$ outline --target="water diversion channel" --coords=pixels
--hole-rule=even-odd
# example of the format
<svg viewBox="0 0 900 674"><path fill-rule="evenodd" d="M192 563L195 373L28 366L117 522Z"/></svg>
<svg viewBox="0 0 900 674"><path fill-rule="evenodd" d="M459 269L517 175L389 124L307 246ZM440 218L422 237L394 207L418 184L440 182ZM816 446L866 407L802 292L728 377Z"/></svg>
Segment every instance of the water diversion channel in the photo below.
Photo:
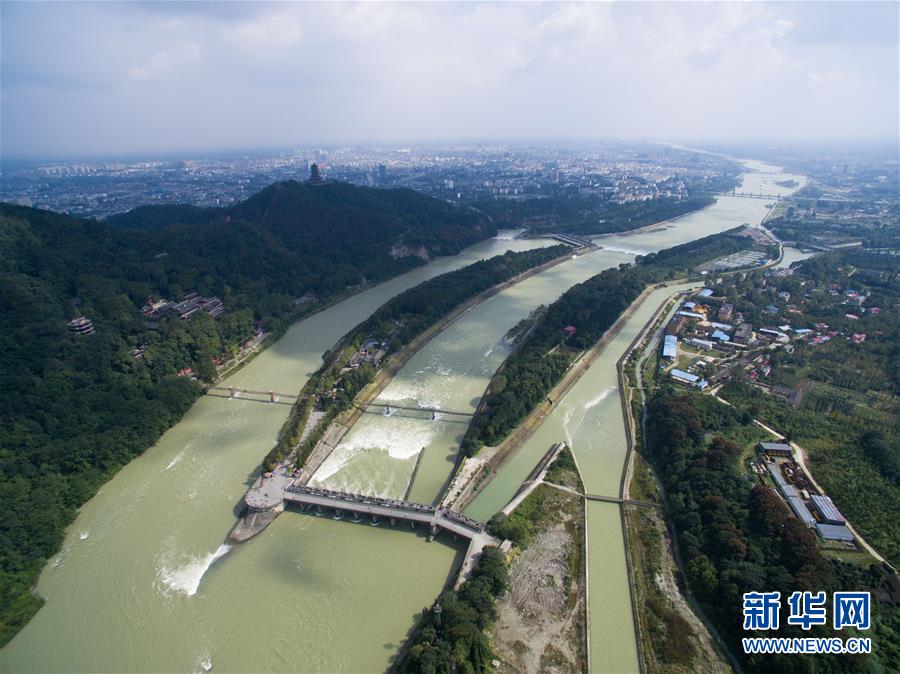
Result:
<svg viewBox="0 0 900 674"><path fill-rule="evenodd" d="M432 543L405 528L371 527L287 512L254 540L233 550L220 544L235 519L235 508L287 415L288 405L204 397L151 449L127 466L85 506L68 532L63 549L43 571L37 590L48 602L2 653L2 671L243 671L384 671L423 606L430 604L459 561L462 547L440 539ZM574 283L640 255L765 217L766 201L725 197L704 211L637 232L597 239L604 249L565 262L496 295L465 314L416 354L383 393L381 398L452 410L471 410L507 351L501 337L538 305L551 302ZM574 447L589 493L617 494L625 455L624 431L614 369L616 360L671 288L650 296L576 386L565 396L535 435L466 512L486 519L506 502L538 457L554 442L565 439ZM314 478L328 487L398 496L426 502L436 498L447 480L464 424L442 415L394 412L389 418L377 411L363 416ZM297 390L318 366L322 352L392 295L446 270L508 250L531 248L548 242L492 240L375 287L294 325L283 338L224 384L241 388ZM592 667L597 671L634 671L637 665L618 506L592 503L588 511ZM745 177L745 191L787 193L773 182L791 177L756 164ZM409 486L420 450L423 456Z"/></svg>

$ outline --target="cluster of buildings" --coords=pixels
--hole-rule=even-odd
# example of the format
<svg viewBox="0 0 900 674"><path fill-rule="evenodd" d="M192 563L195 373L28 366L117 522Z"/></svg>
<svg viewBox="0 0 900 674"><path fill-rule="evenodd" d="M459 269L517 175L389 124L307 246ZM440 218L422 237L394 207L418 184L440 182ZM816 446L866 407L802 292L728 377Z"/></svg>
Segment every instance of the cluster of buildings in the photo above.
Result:
<svg viewBox="0 0 900 674"><path fill-rule="evenodd" d="M360 347L350 358L347 363L342 372L357 368L364 364L371 364L376 367L380 364L386 353L383 342L373 339L367 339Z"/></svg>
<svg viewBox="0 0 900 674"><path fill-rule="evenodd" d="M717 358L696 358L706 352L719 353L727 351L744 351L755 339L752 324L735 321L734 305L724 301L718 306L702 302L714 296L712 289L704 288L696 294L696 300L684 301L666 326L662 349L662 360L668 365L678 366L680 355L695 361L684 368L674 367L669 371L670 378L678 383L702 389L721 380L722 376L706 378L699 376L695 370L705 369L717 362Z"/></svg>
<svg viewBox="0 0 900 674"><path fill-rule="evenodd" d="M87 217L104 218L142 205L186 203L201 206L227 206L243 200L272 183L290 179L317 183L326 178L368 186L408 187L439 198L466 203L487 199L528 199L567 194L596 195L600 200L621 203L659 199L683 199L697 188L706 188L711 181L728 180L728 163L720 159L656 145L624 145L611 143L565 148L541 146L472 144L447 146L300 148L276 152L229 154L201 158L121 162L57 163L11 169L0 176L0 200Z"/></svg>
<svg viewBox="0 0 900 674"><path fill-rule="evenodd" d="M780 323L777 318L783 312L772 303L761 310L761 315L775 321L775 324L755 326L722 297L716 297L712 289L704 288L691 299L683 301L666 327L662 347L661 356L670 378L677 383L701 389L723 382L739 371L744 371L751 381L765 387L797 404L802 398L802 391L767 385L763 380L771 373L770 354L772 349L782 349L792 353L798 341L813 346L826 343L843 334L825 323L817 322L811 328L795 327L786 321L788 314L802 314L795 306L788 304ZM861 294L850 291L839 291L858 307L866 300ZM866 332L855 332L845 336L852 344L862 344L867 338ZM786 303L791 301L791 293L786 290L775 293L778 301ZM874 306L868 310L871 315L878 315L880 308Z"/></svg>
<svg viewBox="0 0 900 674"><path fill-rule="evenodd" d="M159 319L168 315L175 316L182 320L188 320L199 313L204 313L215 318L225 313L225 308L221 299L217 297L202 297L196 292L190 292L183 296L180 301L150 298L142 308L141 313L150 320Z"/></svg>
<svg viewBox="0 0 900 674"><path fill-rule="evenodd" d="M808 527L815 530L819 537L823 540L849 544L854 544L855 538L847 525L846 519L827 495L818 492L801 468L793 460L792 449L789 444L782 442L761 442L758 446L760 461L754 465L754 470L762 477L767 474L779 494L785 501L795 516Z"/></svg>

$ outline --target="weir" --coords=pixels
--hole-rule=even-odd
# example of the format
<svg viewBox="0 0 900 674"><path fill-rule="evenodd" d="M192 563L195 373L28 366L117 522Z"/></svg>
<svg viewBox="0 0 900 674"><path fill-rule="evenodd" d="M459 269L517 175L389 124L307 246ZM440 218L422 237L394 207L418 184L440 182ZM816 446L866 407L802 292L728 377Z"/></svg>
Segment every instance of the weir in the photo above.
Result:
<svg viewBox="0 0 900 674"><path fill-rule="evenodd" d="M378 523L378 518L407 521L416 524L423 524L429 527L431 535L436 535L440 529L469 540L481 536L491 537L485 533L485 528L483 523L451 510L432 505L379 497L354 494L333 490L316 488L292 484L285 488L284 501L289 504L295 504L304 507L328 508L337 511L349 512L358 517L363 514L372 518L374 523Z"/></svg>
<svg viewBox="0 0 900 674"><path fill-rule="evenodd" d="M577 237L572 235L559 233L550 233L545 236L579 248L592 247L594 244L589 240Z"/></svg>

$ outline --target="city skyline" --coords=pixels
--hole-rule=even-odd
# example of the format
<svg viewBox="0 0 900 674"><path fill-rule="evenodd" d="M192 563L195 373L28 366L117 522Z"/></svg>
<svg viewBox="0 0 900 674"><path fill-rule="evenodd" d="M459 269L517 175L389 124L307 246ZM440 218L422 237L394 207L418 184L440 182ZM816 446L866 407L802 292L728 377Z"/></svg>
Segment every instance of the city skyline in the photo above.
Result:
<svg viewBox="0 0 900 674"><path fill-rule="evenodd" d="M311 145L385 144L541 140L556 142L618 138L779 143L845 139L860 142L896 142L898 109L898 6L893 3L689 3L501 4L101 3L33 4L6 1L2 8L2 158L155 156Z"/></svg>

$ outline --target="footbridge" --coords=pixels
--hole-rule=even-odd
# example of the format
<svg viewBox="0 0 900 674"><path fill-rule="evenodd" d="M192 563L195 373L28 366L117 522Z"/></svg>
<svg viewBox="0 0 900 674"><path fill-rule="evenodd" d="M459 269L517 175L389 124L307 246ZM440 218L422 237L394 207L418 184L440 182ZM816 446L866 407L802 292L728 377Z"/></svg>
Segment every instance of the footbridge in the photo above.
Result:
<svg viewBox="0 0 900 674"><path fill-rule="evenodd" d="M213 391L229 393L229 398L235 398L242 394L258 395L263 396L268 396L271 402L275 402L279 398L299 399L304 397L296 393L291 394L272 391L264 391L238 388L233 386L228 387L212 386L208 386L207 392Z"/></svg>
<svg viewBox="0 0 900 674"><path fill-rule="evenodd" d="M384 521L394 525L399 521L409 522L413 528L418 524L428 526L430 535L434 536L441 530L471 540L487 537L483 523L451 510L432 505L392 499L348 493L339 491L299 485L295 483L286 487L284 491L284 502L294 504L314 514L324 515L327 510L332 510L337 518L349 513L354 521L361 521L365 518L370 518L373 525L377 525Z"/></svg>
<svg viewBox="0 0 900 674"><path fill-rule="evenodd" d="M361 404L353 403L357 408L365 410L372 407L382 407L387 416L394 410L401 410L431 413L433 419L435 419L437 414L467 417L474 417L474 412L455 411L424 406L398 405L394 402L374 400L370 402Z"/></svg>
<svg viewBox="0 0 900 674"><path fill-rule="evenodd" d="M654 503L633 499L623 499L623 498L591 494L583 494L584 498L588 500L620 504L653 509L658 509L660 506Z"/></svg>

